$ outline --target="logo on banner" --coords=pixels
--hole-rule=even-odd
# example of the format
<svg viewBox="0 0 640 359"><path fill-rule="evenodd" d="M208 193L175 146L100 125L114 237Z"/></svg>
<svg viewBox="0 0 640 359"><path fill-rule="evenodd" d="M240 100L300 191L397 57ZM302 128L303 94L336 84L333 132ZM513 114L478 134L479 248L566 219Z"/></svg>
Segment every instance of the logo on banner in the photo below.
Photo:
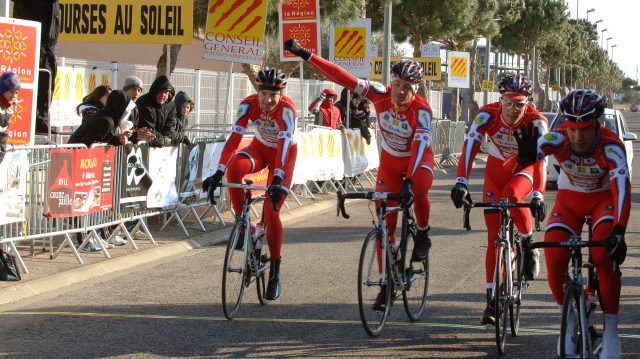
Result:
<svg viewBox="0 0 640 359"><path fill-rule="evenodd" d="M142 152L140 147L132 148L132 149L127 156L127 185L139 185L146 174L143 164L142 159Z"/></svg>
<svg viewBox="0 0 640 359"><path fill-rule="evenodd" d="M336 40L334 44L335 58L364 58L366 49L366 27L336 27Z"/></svg>
<svg viewBox="0 0 640 359"><path fill-rule="evenodd" d="M458 77L467 77L467 58L465 57L452 56L451 59L451 76Z"/></svg>

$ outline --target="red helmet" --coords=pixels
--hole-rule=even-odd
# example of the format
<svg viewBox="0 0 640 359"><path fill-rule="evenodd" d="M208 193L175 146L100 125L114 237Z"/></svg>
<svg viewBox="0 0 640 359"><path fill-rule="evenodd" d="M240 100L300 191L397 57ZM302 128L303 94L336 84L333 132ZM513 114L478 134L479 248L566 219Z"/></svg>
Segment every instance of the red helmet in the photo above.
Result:
<svg viewBox="0 0 640 359"><path fill-rule="evenodd" d="M605 103L602 97L597 94L594 90L582 89L572 91L561 100L559 112L566 120L563 125L570 128L583 128L591 126L604 113Z"/></svg>
<svg viewBox="0 0 640 359"><path fill-rule="evenodd" d="M497 85L500 94L505 95L515 95L510 97L525 97L527 98L531 96L531 82L526 76L522 75L507 75L500 80Z"/></svg>
<svg viewBox="0 0 640 359"><path fill-rule="evenodd" d="M408 82L412 84L418 84L423 77L423 70L419 63L413 60L403 59L393 64L392 68L392 72L394 76L400 79Z"/></svg>
<svg viewBox="0 0 640 359"><path fill-rule="evenodd" d="M256 84L259 90L272 90L277 91L285 88L287 84L287 77L281 70L272 68L265 68L260 70L256 76Z"/></svg>

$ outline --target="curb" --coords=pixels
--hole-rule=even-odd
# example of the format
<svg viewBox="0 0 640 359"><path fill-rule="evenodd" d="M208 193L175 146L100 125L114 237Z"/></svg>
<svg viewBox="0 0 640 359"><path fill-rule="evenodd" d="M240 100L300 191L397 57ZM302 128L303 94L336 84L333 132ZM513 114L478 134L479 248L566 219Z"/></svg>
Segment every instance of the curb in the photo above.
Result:
<svg viewBox="0 0 640 359"><path fill-rule="evenodd" d="M232 225L218 230L201 234L192 238L185 239L178 242L165 245L111 259L101 262L87 265L60 273L7 287L0 292L0 305L12 303L59 289L68 286L104 276L113 273L156 262L177 254L212 245L226 241L232 229ZM323 211L335 206L335 201L332 198L290 210L281 214L281 219L283 223L301 219L310 214Z"/></svg>

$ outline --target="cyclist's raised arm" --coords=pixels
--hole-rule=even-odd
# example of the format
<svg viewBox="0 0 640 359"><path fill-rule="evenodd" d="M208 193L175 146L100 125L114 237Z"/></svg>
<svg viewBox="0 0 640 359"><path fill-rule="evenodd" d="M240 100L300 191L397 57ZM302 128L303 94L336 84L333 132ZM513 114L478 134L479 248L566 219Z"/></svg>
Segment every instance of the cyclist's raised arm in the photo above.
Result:
<svg viewBox="0 0 640 359"><path fill-rule="evenodd" d="M253 102L247 101L253 96L258 96L256 95L252 95L247 98L239 105L231 132L230 133L223 148L219 162L218 170L225 171L227 165L241 141L246 130L246 127L249 121L252 107L257 105L257 102Z"/></svg>
<svg viewBox="0 0 640 359"><path fill-rule="evenodd" d="M493 116L489 111L483 111L484 107L479 110L470 127L462 149L458 164L457 173L457 182L468 186L468 179L471 174L474 159L479 151L485 134L490 122L493 118Z"/></svg>

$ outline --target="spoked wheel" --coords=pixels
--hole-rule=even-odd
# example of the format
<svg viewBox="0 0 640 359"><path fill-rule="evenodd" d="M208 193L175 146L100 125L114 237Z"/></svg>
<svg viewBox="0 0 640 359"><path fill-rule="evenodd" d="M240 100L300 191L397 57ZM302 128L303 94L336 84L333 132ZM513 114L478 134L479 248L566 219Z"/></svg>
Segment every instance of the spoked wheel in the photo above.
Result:
<svg viewBox="0 0 640 359"><path fill-rule="evenodd" d="M408 287L402 292L404 305L407 315L412 321L416 321L420 319L424 312L428 292L429 278L429 264L427 260L416 262L412 262L410 259L414 244L415 236L413 232L409 231L409 237L406 250L403 254L404 272L404 278L405 282Z"/></svg>
<svg viewBox="0 0 640 359"><path fill-rule="evenodd" d="M256 280L256 285L258 300L262 306L266 306L269 302L263 298L266 292L266 286L268 278L270 266L270 255L268 245L265 237L263 237L262 249L255 249L256 257L259 261L258 270L260 271Z"/></svg>
<svg viewBox="0 0 640 359"><path fill-rule="evenodd" d="M585 303L581 288L574 284L570 284L565 291L562 314L560 341L560 358L589 358L593 357L591 351L591 338L586 321L582 318L586 318ZM569 318L573 316L574 319Z"/></svg>
<svg viewBox="0 0 640 359"><path fill-rule="evenodd" d="M507 287L507 272L505 262L505 247L499 245L498 250L498 254L496 259L496 263L499 264L499 269L494 278L494 295L495 321L496 343L499 354L504 354L505 343L506 339L507 319L506 306L506 302L508 294Z"/></svg>
<svg viewBox="0 0 640 359"><path fill-rule="evenodd" d="M233 319L236 315L240 307L245 286L248 282L247 265L243 250L235 250L236 246L239 241L244 241L245 223L239 220L235 225L230 235L226 250L224 264L224 268L222 280L222 301L224 314L227 319Z"/></svg>
<svg viewBox="0 0 640 359"><path fill-rule="evenodd" d="M394 284L392 281L386 282L381 276L381 256L379 256L382 238L382 233L378 230L374 230L367 235L362 248L359 261L357 291L358 289L358 303L361 320L366 331L369 335L374 337L380 334L384 326L389 314L391 305L391 296L394 290ZM383 285L386 285L385 301L386 305L378 309L374 305ZM387 274L391 269L387 264ZM388 278L392 278L389 274Z"/></svg>
<svg viewBox="0 0 640 359"><path fill-rule="evenodd" d="M524 289L523 276L523 254L520 242L518 241L514 241L513 251L514 255L512 266L513 293L517 293L515 300L510 302L509 307L509 312L511 333L513 337L517 336L519 329L519 320L522 291Z"/></svg>

